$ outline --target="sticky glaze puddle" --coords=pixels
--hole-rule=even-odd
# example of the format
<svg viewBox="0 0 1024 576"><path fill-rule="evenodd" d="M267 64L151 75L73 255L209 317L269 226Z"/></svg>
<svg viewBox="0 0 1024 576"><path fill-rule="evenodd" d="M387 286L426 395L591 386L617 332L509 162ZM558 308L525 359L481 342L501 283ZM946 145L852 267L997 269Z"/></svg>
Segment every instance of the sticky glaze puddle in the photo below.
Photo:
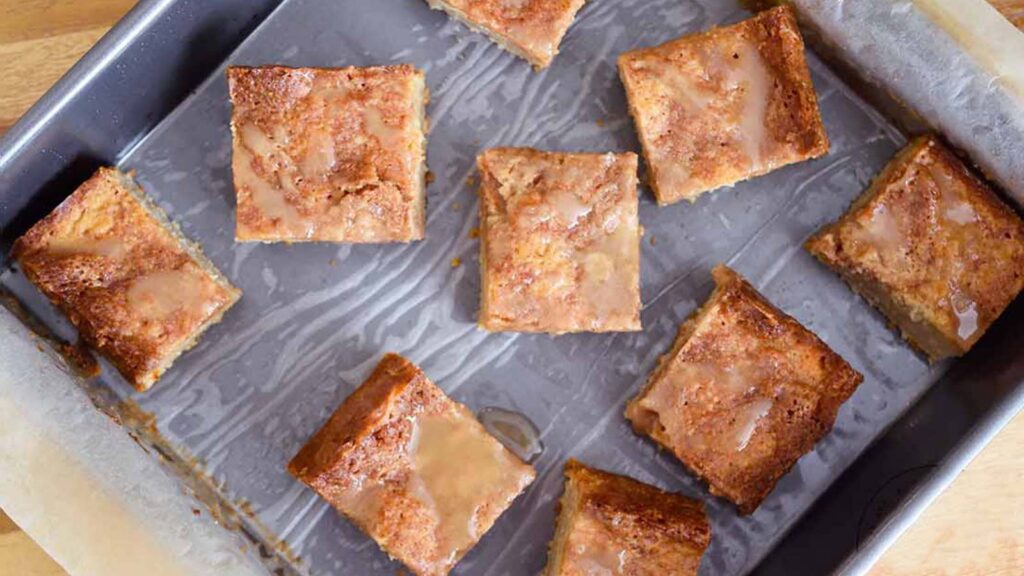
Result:
<svg viewBox="0 0 1024 576"><path fill-rule="evenodd" d="M484 428L524 462L531 463L542 453L544 448L540 438L540 432L535 425L524 415L520 413L495 407L487 407L479 411L477 416Z"/></svg>

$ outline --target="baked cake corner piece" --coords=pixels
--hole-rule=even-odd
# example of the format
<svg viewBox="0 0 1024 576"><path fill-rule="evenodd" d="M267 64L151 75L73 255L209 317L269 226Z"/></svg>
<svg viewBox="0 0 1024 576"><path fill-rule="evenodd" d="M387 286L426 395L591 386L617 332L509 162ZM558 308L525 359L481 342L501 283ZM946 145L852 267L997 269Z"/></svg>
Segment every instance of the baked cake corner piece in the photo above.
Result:
<svg viewBox="0 0 1024 576"><path fill-rule="evenodd" d="M844 278L855 291L879 309L910 343L934 361L967 353L1024 287L1024 221L934 136L916 138L888 164L864 193L838 221L822 229L805 244L808 250Z"/></svg>
<svg viewBox="0 0 1024 576"><path fill-rule="evenodd" d="M672 349L662 357L641 393L627 404L626 416L635 428L675 454L686 466L709 484L711 493L732 501L744 515L753 512L782 476L832 428L839 408L853 394L863 377L806 328L768 302L751 285L731 269L720 265L713 272L716 288L705 304L682 324Z"/></svg>
<svg viewBox="0 0 1024 576"><path fill-rule="evenodd" d="M288 471L311 488L354 523L392 557L404 563L415 575L443 576L471 549L534 478L536 473L491 436L466 407L448 398L419 368L399 355L389 354L382 359L370 377L352 393L288 464Z"/></svg>
<svg viewBox="0 0 1024 576"><path fill-rule="evenodd" d="M431 8L444 11L456 20L477 31L486 35L504 49L529 62L538 70L547 67L558 53L560 43L586 0L426 0Z"/></svg>
<svg viewBox="0 0 1024 576"><path fill-rule="evenodd" d="M560 502L555 534L549 546L549 560L543 576L573 576L585 574L660 574L682 576L696 576L705 550L710 542L710 527L702 504L678 494L670 493L627 477L588 467L575 460L569 460L565 466L565 488Z"/></svg>
<svg viewBox="0 0 1024 576"><path fill-rule="evenodd" d="M181 354L193 346L208 327L219 322L224 313L240 298L241 292L230 284L203 255L199 246L185 239L159 208L149 200L130 176L111 168L101 168L62 203L15 242L11 253L28 279L71 320L83 342L106 356L130 384L142 392L151 387Z"/></svg>
<svg viewBox="0 0 1024 576"><path fill-rule="evenodd" d="M230 67L227 72L232 106L231 128L233 137L232 168L237 201L236 234L237 241L282 242L341 242L356 243L409 242L425 237L426 144L427 121L424 113L428 95L424 74L409 64L360 68Z"/></svg>
<svg viewBox="0 0 1024 576"><path fill-rule="evenodd" d="M664 205L685 199L692 201L705 192L770 172L780 167L826 154L830 147L805 59L803 42L791 7L784 6L765 11L737 24L687 36L654 47L634 49L621 55L617 64L650 173L649 178L658 203Z"/></svg>
<svg viewBox="0 0 1024 576"><path fill-rule="evenodd" d="M479 155L482 289L479 323L486 330L559 333L580 332L635 331L640 329L639 251L640 231L638 215L636 154L556 153L523 148L495 148Z"/></svg>

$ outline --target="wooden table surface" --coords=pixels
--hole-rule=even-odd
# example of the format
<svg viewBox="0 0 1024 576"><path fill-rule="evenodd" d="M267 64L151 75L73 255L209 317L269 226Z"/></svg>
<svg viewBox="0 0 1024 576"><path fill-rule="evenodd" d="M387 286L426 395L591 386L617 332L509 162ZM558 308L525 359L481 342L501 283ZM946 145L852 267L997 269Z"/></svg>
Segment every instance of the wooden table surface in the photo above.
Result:
<svg viewBox="0 0 1024 576"><path fill-rule="evenodd" d="M988 575L1024 575L1024 412L1012 421L908 532L890 549L873 571L877 576ZM0 134L5 130L133 5L135 0L0 0L0 79ZM64 572L0 511L0 576L58 576ZM1024 30L1024 0L989 0L1017 25Z"/></svg>

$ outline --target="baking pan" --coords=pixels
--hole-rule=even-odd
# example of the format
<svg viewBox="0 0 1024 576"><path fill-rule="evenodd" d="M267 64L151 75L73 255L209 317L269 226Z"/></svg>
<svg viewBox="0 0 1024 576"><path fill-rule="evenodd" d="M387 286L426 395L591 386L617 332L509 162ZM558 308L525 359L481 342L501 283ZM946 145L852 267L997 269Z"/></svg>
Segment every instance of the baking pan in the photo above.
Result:
<svg viewBox="0 0 1024 576"><path fill-rule="evenodd" d="M799 247L806 237L842 212L907 139L811 53L808 60L832 147L828 155L702 197L694 204L657 208L648 192L641 199L643 333L560 336L484 333L475 327L479 282L474 159L479 150L496 145L524 145L556 150L638 150L614 64L618 53L748 16L736 3L707 0L593 0L582 10L552 67L541 74L417 0L290 0L275 2L144 1L0 142L0 221L4 272L0 284L59 338L74 339L73 329L5 259L12 240L63 198L100 162L135 171L142 186L246 295L149 393L137 394L107 366L99 384L113 400L128 400L155 417L157 433L173 458L197 463L194 472L212 478L226 504L248 519L244 528L301 574L392 574L397 568L366 537L286 473L283 465L363 379L384 351L401 352L416 362L449 394L476 410L493 405L522 412L540 428L545 450L535 462L539 478L454 571L458 574L536 574L545 562L565 458L572 456L706 501L714 538L702 565L702 575L826 573L848 559L849 571L859 572L1020 406L1024 363L1015 352L1023 309L1013 305L972 353L956 363L927 364L886 327L883 319ZM427 240L409 245L245 245L233 243L234 201L230 177L229 106L222 66L273 63L313 66L366 65L409 61L425 70L432 93L428 162L436 180L429 187ZM809 327L865 375L865 382L841 411L833 432L801 460L753 515L740 518L731 506L712 498L674 459L632 433L622 415L624 402L636 393L682 321L711 291L709 269L725 261L749 278L768 298Z"/></svg>

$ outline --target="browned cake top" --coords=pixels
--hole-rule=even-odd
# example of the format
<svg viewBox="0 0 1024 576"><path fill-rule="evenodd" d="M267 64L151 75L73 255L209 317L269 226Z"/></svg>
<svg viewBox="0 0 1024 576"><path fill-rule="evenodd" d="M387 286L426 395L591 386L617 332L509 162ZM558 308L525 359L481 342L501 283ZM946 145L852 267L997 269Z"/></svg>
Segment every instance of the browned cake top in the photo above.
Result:
<svg viewBox="0 0 1024 576"><path fill-rule="evenodd" d="M480 324L490 330L542 331L547 332L640 330L639 237L636 184L637 157L633 154L572 154L543 152L530 149L497 148L486 151L477 159L481 175L482 273L484 278Z"/></svg>
<svg viewBox="0 0 1024 576"><path fill-rule="evenodd" d="M478 27L493 36L512 51L522 56L539 68L547 67L558 52L560 42L573 21L576 13L584 4L586 0L431 0L432 4L441 6L467 23Z"/></svg>
<svg viewBox="0 0 1024 576"><path fill-rule="evenodd" d="M778 7L735 25L688 36L655 47L630 51L620 56L619 67L651 172L652 183L661 205L684 199L694 200L700 193L770 171L785 164L822 155L829 148L804 56L804 46L790 7Z"/></svg>
<svg viewBox="0 0 1024 576"><path fill-rule="evenodd" d="M285 241L319 240L355 242L408 241L423 238L422 182L424 149L423 107L427 96L423 74L407 64L387 67L329 69L270 67L251 68L233 67L227 70L232 104L233 170L238 203L236 237L240 240Z"/></svg>
<svg viewBox="0 0 1024 576"><path fill-rule="evenodd" d="M564 576L599 574L630 574L638 576L660 576L666 574L696 574L704 551L710 541L710 527L702 504L677 494L670 493L632 479L587 467L575 460L568 460L564 474L578 501L573 505L575 515L565 543L564 558L558 574Z"/></svg>
<svg viewBox="0 0 1024 576"><path fill-rule="evenodd" d="M881 284L899 305L909 307L940 332L961 351L969 349L1024 287L1024 222L934 137L921 137L912 142L875 181L871 188L840 221L822 231L807 244L811 251L853 279Z"/></svg>
<svg viewBox="0 0 1024 576"><path fill-rule="evenodd" d="M288 465L289 471L312 488L353 521L391 555L406 564L416 575L444 575L480 538L520 492L533 480L534 472L489 435L465 407L447 398L416 366L396 354L385 356L367 381L350 396Z"/></svg>
<svg viewBox="0 0 1024 576"><path fill-rule="evenodd" d="M241 294L224 280L171 229L161 213L151 212L135 194L141 194L129 177L109 168L102 168L53 211L14 243L13 255L28 278L72 320L84 341L108 357L130 383L142 390L152 385L171 361L197 336L205 325L222 314Z"/></svg>
<svg viewBox="0 0 1024 576"><path fill-rule="evenodd" d="M752 286L728 268L719 265L713 272L718 287L698 314L682 326L674 350L664 356L643 393L629 404L627 415L637 429L648 434L675 453L688 466L708 481L713 493L731 499L743 513L751 513L792 465L831 429L839 406L852 394L863 377L803 326L767 302Z"/></svg>

